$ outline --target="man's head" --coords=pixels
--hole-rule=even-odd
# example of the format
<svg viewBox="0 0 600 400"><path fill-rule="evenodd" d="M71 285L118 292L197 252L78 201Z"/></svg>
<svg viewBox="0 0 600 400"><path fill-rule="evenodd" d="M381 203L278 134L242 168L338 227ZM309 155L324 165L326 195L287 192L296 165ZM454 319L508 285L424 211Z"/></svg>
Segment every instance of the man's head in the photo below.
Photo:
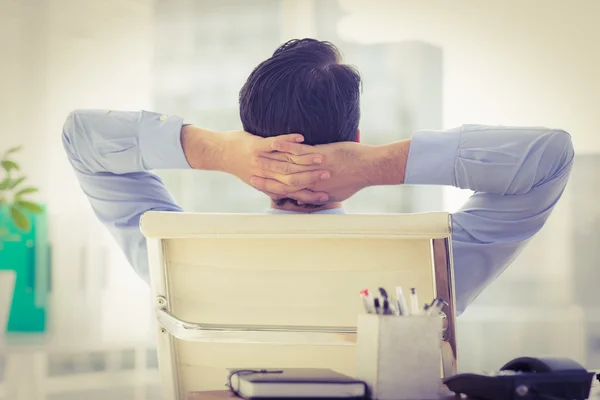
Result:
<svg viewBox="0 0 600 400"><path fill-rule="evenodd" d="M359 140L360 98L361 81L359 73L351 66L342 64L340 52L333 44L312 39L290 40L277 49L271 57L258 65L250 75L240 92L240 117L245 131L261 137L270 137L290 133L299 133L303 135L305 144L314 145ZM293 199L283 199L276 202L279 207L288 204L299 206ZM303 208L312 208L309 204Z"/></svg>
<svg viewBox="0 0 600 400"><path fill-rule="evenodd" d="M312 39L290 40L276 50L273 56L258 65L250 75L240 92L240 117L245 131L263 137L269 137L289 133L300 133L304 135L306 144L314 145L345 141L357 141L360 114L360 75L353 67L341 63L341 57L338 50L333 44Z"/></svg>

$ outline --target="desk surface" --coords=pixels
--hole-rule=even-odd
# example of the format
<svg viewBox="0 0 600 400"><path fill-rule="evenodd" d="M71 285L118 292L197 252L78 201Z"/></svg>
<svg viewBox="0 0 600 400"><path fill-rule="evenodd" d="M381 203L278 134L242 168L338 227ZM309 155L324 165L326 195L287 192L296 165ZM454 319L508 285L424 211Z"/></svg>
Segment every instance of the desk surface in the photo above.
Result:
<svg viewBox="0 0 600 400"><path fill-rule="evenodd" d="M232 394L231 392L224 390L219 391L215 391L195 392L189 394L186 400L211 400L234 399L240 399ZM598 381L594 379L590 395L590 399L600 400L600 385ZM456 400L456 396L451 395L446 397L442 397L438 400Z"/></svg>

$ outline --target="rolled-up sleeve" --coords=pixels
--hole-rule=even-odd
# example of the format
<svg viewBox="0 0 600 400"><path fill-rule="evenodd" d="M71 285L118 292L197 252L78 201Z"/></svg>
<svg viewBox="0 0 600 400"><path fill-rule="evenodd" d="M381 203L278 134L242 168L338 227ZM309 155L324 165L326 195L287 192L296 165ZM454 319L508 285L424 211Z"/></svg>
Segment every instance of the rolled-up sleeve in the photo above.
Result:
<svg viewBox="0 0 600 400"><path fill-rule="evenodd" d="M453 214L452 239L454 258L457 305L459 313L513 261L533 235L541 229L563 192L572 168L574 153L570 135L566 131L543 128L527 128L466 125L460 128L444 131L419 131L413 136L406 168L405 183L444 185L471 190L475 192L458 212Z"/></svg>
<svg viewBox="0 0 600 400"><path fill-rule="evenodd" d="M142 214L149 210L170 211L181 211L159 177L148 171L152 169L190 169L180 143L180 133L183 122L180 117L163 115L146 111L136 112L90 110L75 110L68 116L63 128L62 139L65 150L82 189L99 220L105 225L135 270L144 280L149 281L146 241L139 228L139 222Z"/></svg>

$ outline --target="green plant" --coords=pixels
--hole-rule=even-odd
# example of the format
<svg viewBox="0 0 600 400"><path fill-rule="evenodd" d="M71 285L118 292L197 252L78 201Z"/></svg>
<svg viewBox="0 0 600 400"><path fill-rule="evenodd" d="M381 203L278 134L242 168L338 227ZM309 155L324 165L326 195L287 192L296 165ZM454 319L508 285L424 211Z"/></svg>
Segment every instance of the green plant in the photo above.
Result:
<svg viewBox="0 0 600 400"><path fill-rule="evenodd" d="M34 213L39 213L43 211L41 206L34 202L27 200L26 196L36 193L38 189L31 186L23 186L26 178L21 172L19 164L11 157L21 149L20 146L9 149L5 152L0 160L0 165L4 173L3 179L0 182L0 208L8 208L8 213L14 224L20 231L27 232L31 228L29 220L24 212L27 211ZM6 228L0 225L0 234L6 234Z"/></svg>

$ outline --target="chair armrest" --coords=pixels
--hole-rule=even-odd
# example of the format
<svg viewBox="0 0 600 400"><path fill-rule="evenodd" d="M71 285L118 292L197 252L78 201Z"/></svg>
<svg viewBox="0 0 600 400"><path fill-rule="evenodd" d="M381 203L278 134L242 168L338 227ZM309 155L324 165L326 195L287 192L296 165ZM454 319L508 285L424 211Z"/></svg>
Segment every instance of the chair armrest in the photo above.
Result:
<svg viewBox="0 0 600 400"><path fill-rule="evenodd" d="M243 325L221 324L203 324L184 321L178 318L164 307L160 307L155 311L163 333L168 333L181 340L195 342L254 343L285 344L336 345L354 345L356 341L356 327L293 326L279 325Z"/></svg>

